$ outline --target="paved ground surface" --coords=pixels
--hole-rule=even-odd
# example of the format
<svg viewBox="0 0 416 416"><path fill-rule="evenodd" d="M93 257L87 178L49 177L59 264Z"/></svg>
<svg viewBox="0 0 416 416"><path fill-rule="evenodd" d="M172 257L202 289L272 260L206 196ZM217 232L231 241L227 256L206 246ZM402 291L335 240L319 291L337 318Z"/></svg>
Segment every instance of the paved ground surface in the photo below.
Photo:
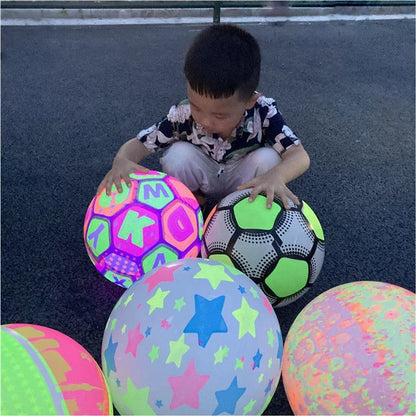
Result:
<svg viewBox="0 0 416 416"><path fill-rule="evenodd" d="M90 262L83 244L82 229L85 212L98 184L110 166L115 152L123 142L164 115L172 104L182 99L185 93L182 62L189 43L202 25L180 25L176 26L10 27L2 28L2 294L2 323L28 322L55 328L77 340L100 362L101 339L108 316L124 290L101 277ZM275 97L288 123L300 136L312 159L310 170L291 184L292 189L314 209L322 223L327 241L325 265L318 280L306 295L291 305L276 310L284 336L302 308L317 295L336 285L357 280L376 280L390 282L414 291L414 155L414 91L414 21L340 22L307 24L245 25L258 39L263 51L263 69L260 89L265 95ZM291 414L281 382L266 414ZM156 154L146 161L149 167L159 168Z"/></svg>

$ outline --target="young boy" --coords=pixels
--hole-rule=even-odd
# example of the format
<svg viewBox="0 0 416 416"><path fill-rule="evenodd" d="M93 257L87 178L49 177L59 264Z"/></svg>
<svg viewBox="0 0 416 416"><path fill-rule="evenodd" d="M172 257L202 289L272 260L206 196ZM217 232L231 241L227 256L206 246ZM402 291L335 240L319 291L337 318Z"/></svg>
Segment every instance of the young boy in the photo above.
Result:
<svg viewBox="0 0 416 416"><path fill-rule="evenodd" d="M182 181L194 194L202 206L206 198L220 199L236 190L252 188L250 196L252 202L261 191L267 198L266 206L270 209L274 194L281 199L286 209L290 209L288 199L299 205L299 199L287 188L286 184L304 173L309 168L309 157L297 137L285 123L273 99L263 97L256 89L259 81L261 58L258 44L252 35L236 26L222 24L208 27L195 38L186 56L184 70L187 81L188 99L171 108L167 117L122 145L114 159L112 167L99 186L98 193L104 186L109 195L113 184L121 193L121 178L130 186L129 174L135 171L148 172L140 163L151 151L168 148L160 160L164 172Z"/></svg>

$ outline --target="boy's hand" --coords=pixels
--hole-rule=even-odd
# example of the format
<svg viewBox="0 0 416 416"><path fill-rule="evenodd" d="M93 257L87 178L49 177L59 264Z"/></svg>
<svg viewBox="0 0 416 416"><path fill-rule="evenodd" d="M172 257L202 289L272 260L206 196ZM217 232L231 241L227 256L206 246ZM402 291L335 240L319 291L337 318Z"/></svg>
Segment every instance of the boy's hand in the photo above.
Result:
<svg viewBox="0 0 416 416"><path fill-rule="evenodd" d="M260 192L265 192L267 201L266 204L267 208L270 209L275 195L282 201L285 209L290 209L289 199L297 205L301 203L299 200L290 190L286 185L283 180L272 171L268 171L262 175L256 177L237 187L238 191L249 188L253 188L249 198L250 202L254 200Z"/></svg>
<svg viewBox="0 0 416 416"><path fill-rule="evenodd" d="M303 174L308 168L310 163L308 155L301 144L291 147L281 156L282 160L273 168L266 172L239 186L237 189L241 190L253 187L249 200L254 200L260 192L265 192L267 199L267 208L271 208L274 194L282 201L285 209L290 209L289 199L295 204L299 205L300 201L289 189L286 184Z"/></svg>
<svg viewBox="0 0 416 416"><path fill-rule="evenodd" d="M112 168L106 175L103 180L100 184L97 190L98 195L105 186L107 195L111 195L111 188L114 183L118 192L122 192L121 180L124 180L127 186L131 187L130 173L139 172L148 173L149 169L137 164L126 158L116 157L113 162Z"/></svg>

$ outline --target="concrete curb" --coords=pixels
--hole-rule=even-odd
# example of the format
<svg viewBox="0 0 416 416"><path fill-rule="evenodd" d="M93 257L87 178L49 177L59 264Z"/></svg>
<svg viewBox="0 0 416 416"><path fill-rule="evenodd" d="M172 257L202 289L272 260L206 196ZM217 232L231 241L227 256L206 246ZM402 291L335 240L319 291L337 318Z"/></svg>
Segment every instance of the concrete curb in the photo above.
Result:
<svg viewBox="0 0 416 416"><path fill-rule="evenodd" d="M162 24L213 23L213 9L208 7L195 9L168 8L162 9L116 8L54 8L49 9L35 8L2 8L1 13L1 22L2 26L27 25L86 25L93 24L97 25L118 24ZM260 23L294 21L354 20L372 20L415 19L415 6L355 6L317 7L289 7L280 2L277 6L271 7L247 8L225 8L221 10L221 22L238 23Z"/></svg>

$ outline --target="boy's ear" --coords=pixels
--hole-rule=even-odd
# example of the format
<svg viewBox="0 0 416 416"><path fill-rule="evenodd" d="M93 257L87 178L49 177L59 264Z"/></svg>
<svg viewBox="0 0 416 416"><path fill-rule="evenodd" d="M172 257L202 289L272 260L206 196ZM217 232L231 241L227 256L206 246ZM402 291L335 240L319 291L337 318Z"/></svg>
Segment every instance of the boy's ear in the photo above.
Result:
<svg viewBox="0 0 416 416"><path fill-rule="evenodd" d="M247 106L246 108L247 110L252 108L255 104L259 97L262 96L262 93L258 92L254 92L248 100L246 106Z"/></svg>

